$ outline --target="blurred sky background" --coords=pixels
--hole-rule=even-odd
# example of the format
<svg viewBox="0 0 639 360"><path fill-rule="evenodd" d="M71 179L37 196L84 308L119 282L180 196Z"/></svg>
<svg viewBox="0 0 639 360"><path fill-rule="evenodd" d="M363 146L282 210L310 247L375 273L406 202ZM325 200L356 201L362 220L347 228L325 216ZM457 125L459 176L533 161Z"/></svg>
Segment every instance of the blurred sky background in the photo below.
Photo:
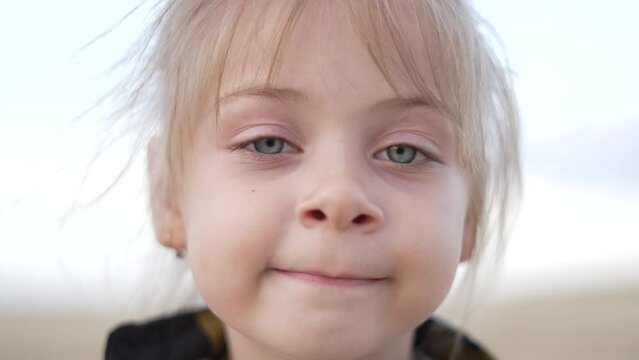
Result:
<svg viewBox="0 0 639 360"><path fill-rule="evenodd" d="M0 2L0 259L0 311L7 313L72 312L109 312L114 288L126 292L128 281L136 272L135 257L150 241L142 178L144 168L138 160L116 189L94 207L86 207L126 164L129 141L118 142L92 163L97 144L102 140L107 124L101 120L109 106L100 107L78 121L72 121L117 82L118 74L100 75L123 55L147 19L148 4L117 27L112 33L82 51L82 46L109 28L137 4L131 1L60 0L8 1ZM523 131L524 198L521 214L508 250L503 277L505 296L541 296L546 292L574 292L639 286L639 65L639 2L629 0L591 1L531 1L475 0L478 10L491 22L501 38L515 75L515 84L522 111ZM128 261L119 261L121 254L128 254ZM106 297L105 281L112 285Z"/></svg>

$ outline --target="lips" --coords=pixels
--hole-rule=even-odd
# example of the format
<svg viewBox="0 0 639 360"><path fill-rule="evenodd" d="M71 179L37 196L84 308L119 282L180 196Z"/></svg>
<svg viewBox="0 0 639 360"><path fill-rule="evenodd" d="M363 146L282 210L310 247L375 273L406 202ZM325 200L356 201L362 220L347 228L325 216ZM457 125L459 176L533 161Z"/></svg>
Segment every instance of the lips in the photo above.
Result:
<svg viewBox="0 0 639 360"><path fill-rule="evenodd" d="M385 278L363 276L343 273L345 274L330 275L320 271L308 270L298 271L296 270L272 269L278 274L291 279L317 285L321 285L345 287L371 285L383 280Z"/></svg>

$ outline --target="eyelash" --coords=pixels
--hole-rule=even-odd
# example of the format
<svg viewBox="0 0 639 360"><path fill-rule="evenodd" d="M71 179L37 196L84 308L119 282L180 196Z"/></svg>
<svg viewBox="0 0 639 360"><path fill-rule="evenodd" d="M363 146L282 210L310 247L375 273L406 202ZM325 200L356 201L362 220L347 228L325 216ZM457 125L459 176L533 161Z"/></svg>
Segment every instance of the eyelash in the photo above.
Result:
<svg viewBox="0 0 639 360"><path fill-rule="evenodd" d="M297 150L298 148L281 137L273 136L259 136L236 144L231 147L231 151L240 151L248 153L248 155L259 160L274 160L284 156L287 152L283 152L272 154L263 153L255 150L249 150L247 146L252 145L255 147L255 143L259 141L259 140L272 139L280 140L284 142L284 147L288 146ZM425 158L420 163L440 162L437 158L428 152L416 146L404 143L396 143L387 146L375 153L375 155L386 152L391 146L403 146L415 149L416 153L416 157L421 155ZM395 166L407 169L412 169L424 164L406 163L395 162L389 159L387 160L383 160L391 163Z"/></svg>

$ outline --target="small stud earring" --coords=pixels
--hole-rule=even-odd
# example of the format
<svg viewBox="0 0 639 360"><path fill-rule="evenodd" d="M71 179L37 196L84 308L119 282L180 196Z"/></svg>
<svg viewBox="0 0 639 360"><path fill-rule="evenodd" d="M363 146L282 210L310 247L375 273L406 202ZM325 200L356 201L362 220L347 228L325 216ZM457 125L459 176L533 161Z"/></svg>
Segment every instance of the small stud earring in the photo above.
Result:
<svg viewBox="0 0 639 360"><path fill-rule="evenodd" d="M183 259L185 256L185 251L181 249L176 249L176 258L181 259Z"/></svg>

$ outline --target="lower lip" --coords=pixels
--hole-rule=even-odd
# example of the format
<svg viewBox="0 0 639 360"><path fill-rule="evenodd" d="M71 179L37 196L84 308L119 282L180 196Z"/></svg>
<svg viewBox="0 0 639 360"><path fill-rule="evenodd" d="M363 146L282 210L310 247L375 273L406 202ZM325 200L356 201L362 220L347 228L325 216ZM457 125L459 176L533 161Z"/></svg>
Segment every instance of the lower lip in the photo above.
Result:
<svg viewBox="0 0 639 360"><path fill-rule="evenodd" d="M275 272L282 275L293 279L312 284L317 285L331 286L348 288L353 287L358 287L376 284L383 279L360 279L338 278L327 277L323 276L300 272L289 271L277 269L274 269Z"/></svg>

